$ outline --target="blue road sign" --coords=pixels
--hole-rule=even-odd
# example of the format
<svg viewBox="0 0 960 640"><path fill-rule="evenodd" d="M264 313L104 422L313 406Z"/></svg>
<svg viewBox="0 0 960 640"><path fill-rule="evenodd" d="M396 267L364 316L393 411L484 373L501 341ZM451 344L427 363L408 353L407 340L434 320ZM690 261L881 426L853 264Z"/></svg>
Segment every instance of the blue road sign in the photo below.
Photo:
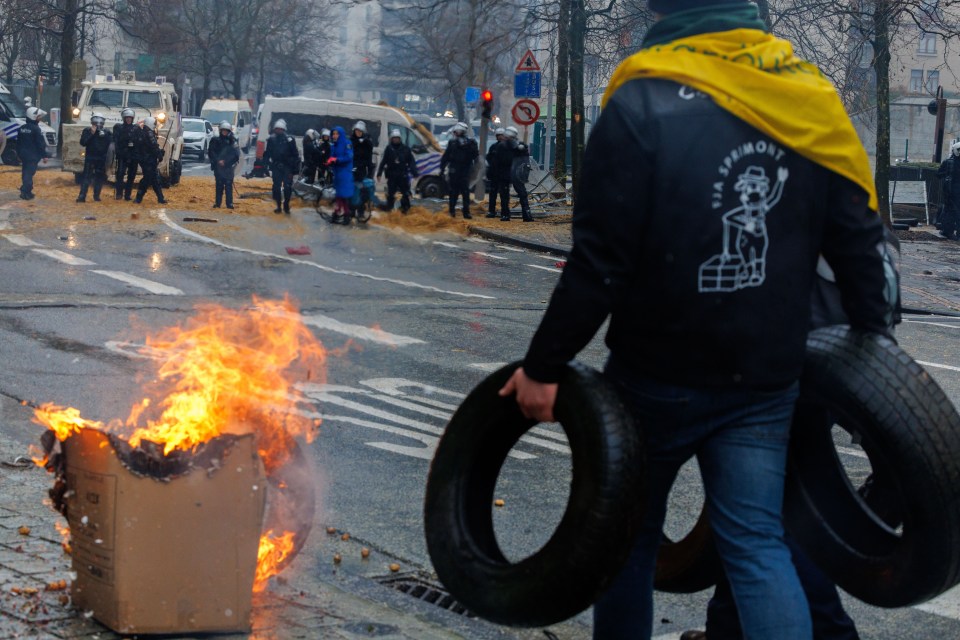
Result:
<svg viewBox="0 0 960 640"><path fill-rule="evenodd" d="M480 97L481 89L478 87L466 87L464 97L465 103L474 103L479 101Z"/></svg>
<svg viewBox="0 0 960 640"><path fill-rule="evenodd" d="M514 91L514 97L519 98L541 98L541 72L520 72L515 74Z"/></svg>

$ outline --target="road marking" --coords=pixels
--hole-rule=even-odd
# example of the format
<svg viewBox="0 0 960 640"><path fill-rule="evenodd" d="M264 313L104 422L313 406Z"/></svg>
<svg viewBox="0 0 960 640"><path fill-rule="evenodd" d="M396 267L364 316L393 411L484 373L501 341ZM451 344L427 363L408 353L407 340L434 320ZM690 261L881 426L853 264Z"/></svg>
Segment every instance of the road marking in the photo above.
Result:
<svg viewBox="0 0 960 640"><path fill-rule="evenodd" d="M960 325L956 325L941 323L920 321L906 320L903 322L914 324L920 324L925 325L942 327L956 329L960 329Z"/></svg>
<svg viewBox="0 0 960 640"><path fill-rule="evenodd" d="M954 588L927 602L913 607L925 612L952 619L960 619L960 587L954 587Z"/></svg>
<svg viewBox="0 0 960 640"><path fill-rule="evenodd" d="M937 368L954 371L960 371L960 367L923 361L918 360L917 363L923 366Z"/></svg>
<svg viewBox="0 0 960 640"><path fill-rule="evenodd" d="M468 365L471 368L486 372L492 372L497 370L508 364L507 362L483 362L481 363L472 363Z"/></svg>
<svg viewBox="0 0 960 640"><path fill-rule="evenodd" d="M33 248L32 251L41 254L68 265L75 266L91 266L97 264L91 261L74 256L71 254L55 249Z"/></svg>
<svg viewBox="0 0 960 640"><path fill-rule="evenodd" d="M92 270L92 272L144 289L154 294L161 295L184 295L183 291L177 288L166 285L121 272L106 270Z"/></svg>
<svg viewBox="0 0 960 640"><path fill-rule="evenodd" d="M837 446L836 449L839 452L848 455L865 459L869 459L868 455L864 451L847 447Z"/></svg>
<svg viewBox="0 0 960 640"><path fill-rule="evenodd" d="M527 264L526 266L547 271L558 273L562 273L562 270L554 267L549 267L538 265L531 264Z"/></svg>
<svg viewBox="0 0 960 640"><path fill-rule="evenodd" d="M429 285L368 274L360 272L339 269L327 266L320 263L284 255L244 248L221 242L184 228L169 219L165 211L159 210L157 215L166 225L182 234L200 241L234 251L281 260L297 264L313 267L325 272L383 282L405 287L412 288L461 297L495 300L495 296L442 289Z"/></svg>
<svg viewBox="0 0 960 640"><path fill-rule="evenodd" d="M559 257L543 254L531 254L535 257L545 260L553 262L561 261L566 260L563 258L557 258Z"/></svg>
<svg viewBox="0 0 960 640"><path fill-rule="evenodd" d="M319 328L343 334L355 338L393 346L406 346L414 344L425 344L425 341L415 338L391 333L375 328L354 324L349 324L321 314L302 315L305 324Z"/></svg>
<svg viewBox="0 0 960 640"><path fill-rule="evenodd" d="M14 234L9 234L2 236L10 242L18 246L25 247L41 247L43 245L32 240L22 235Z"/></svg>
<svg viewBox="0 0 960 640"><path fill-rule="evenodd" d="M459 245L452 243L441 241L433 241L433 244L450 248L458 249L461 248Z"/></svg>
<svg viewBox="0 0 960 640"><path fill-rule="evenodd" d="M507 245L497 244L495 248L514 252L525 253L525 250L521 248L509 246Z"/></svg>
<svg viewBox="0 0 960 640"><path fill-rule="evenodd" d="M473 254L481 256L499 260L507 260L507 258L502 256L497 255L479 251L474 251Z"/></svg>

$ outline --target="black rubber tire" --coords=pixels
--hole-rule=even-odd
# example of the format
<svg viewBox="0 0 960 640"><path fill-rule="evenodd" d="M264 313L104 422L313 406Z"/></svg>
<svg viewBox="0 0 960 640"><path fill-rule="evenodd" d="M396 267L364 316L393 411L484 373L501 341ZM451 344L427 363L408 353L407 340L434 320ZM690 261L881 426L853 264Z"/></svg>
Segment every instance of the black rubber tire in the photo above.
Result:
<svg viewBox="0 0 960 640"><path fill-rule="evenodd" d="M456 600L474 614L500 624L529 627L549 625L571 617L591 605L618 572L628 556L643 509L645 464L640 433L614 389L597 372L573 363L560 383L555 413L566 434L572 453L572 476L569 502L559 525L543 548L515 564L505 558L497 543L492 520L493 496L499 471L512 446L536 423L523 417L514 398L500 398L497 393L520 363L513 363L492 374L468 395L449 423L437 447L428 478L425 503L425 527L427 547L437 575Z"/></svg>
<svg viewBox="0 0 960 640"><path fill-rule="evenodd" d="M437 177L426 177L419 183L418 188L422 198L441 198L447 196L447 190L445 182L441 179Z"/></svg>
<svg viewBox="0 0 960 640"><path fill-rule="evenodd" d="M808 338L805 365L790 447L784 515L787 527L799 544L842 589L869 604L886 607L907 607L933 598L960 582L960 418L950 400L924 369L887 337L852 332L846 327L832 327L813 331ZM885 513L874 512L849 481L838 458L831 431L833 423L859 435L874 472L882 481L887 494ZM903 524L899 531L883 521L893 512Z"/></svg>
<svg viewBox="0 0 960 640"><path fill-rule="evenodd" d="M706 589L715 585L722 569L719 557L714 545L712 531L704 508L701 512L695 525L681 540L672 541L664 535L657 555L654 585L656 590L669 593L695 593Z"/></svg>

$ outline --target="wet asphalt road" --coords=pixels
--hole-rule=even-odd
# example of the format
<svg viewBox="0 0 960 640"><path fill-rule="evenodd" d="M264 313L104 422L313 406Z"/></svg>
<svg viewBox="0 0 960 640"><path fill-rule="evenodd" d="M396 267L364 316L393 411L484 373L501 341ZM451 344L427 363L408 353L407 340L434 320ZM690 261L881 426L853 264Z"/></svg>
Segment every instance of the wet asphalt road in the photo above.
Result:
<svg viewBox="0 0 960 640"><path fill-rule="evenodd" d="M183 222L188 213L146 208L138 221L85 225L79 216L40 203L27 213L13 193L0 192L0 341L4 364L0 371L0 428L25 444L35 441L40 429L29 422L29 405L51 402L80 408L86 417L104 420L127 415L150 371L143 359L132 356L145 331L181 322L198 302L214 302L233 307L249 304L252 295L275 299L287 294L298 300L306 322L336 355L330 356L326 387L306 385L301 390L320 407L301 406L303 412L318 410L325 422L311 452L318 469L321 498L317 528L291 570L321 577L330 570L328 542L322 527L333 526L401 563L406 570L430 569L422 534L421 496L434 442L459 400L495 366L521 357L559 274L555 258L478 240L440 235L418 235L376 227L331 227L309 209L295 209L291 217L268 214L233 219L217 211L218 224ZM570 467L564 437L555 425L547 425L537 438L521 443L507 464L497 492L507 505L496 513L498 536L508 558L529 553L545 540L564 507ZM934 613L913 609L882 611L848 599L850 610L868 639L960 637L960 597L950 594L932 606ZM956 338L960 320L912 316L899 332L901 344L918 359L938 365L929 369L956 403L960 396L960 354ZM706 593L693 596L658 596L656 637L702 625ZM692 523L701 500L694 468L686 469L674 493L675 509L668 525L676 532ZM345 561L342 571L371 578L387 574L384 566ZM866 474L865 463L851 443L841 443L851 454L841 454L854 475ZM563 638L588 637L587 615L563 626ZM596 339L580 356L588 364L601 367L605 351ZM307 245L312 255L288 257L285 247ZM202 173L205 165L194 164L191 172Z"/></svg>

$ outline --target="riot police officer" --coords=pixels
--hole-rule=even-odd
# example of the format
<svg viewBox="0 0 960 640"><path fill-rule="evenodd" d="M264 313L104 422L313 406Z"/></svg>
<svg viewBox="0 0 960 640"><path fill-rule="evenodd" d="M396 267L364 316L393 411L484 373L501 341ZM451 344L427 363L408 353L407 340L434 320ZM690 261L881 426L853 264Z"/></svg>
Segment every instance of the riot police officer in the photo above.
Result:
<svg viewBox="0 0 960 640"><path fill-rule="evenodd" d="M462 210L464 219L472 219L469 208L469 181L472 168L480 154L476 141L466 136L468 128L465 123L459 122L451 128L453 136L449 141L441 159L440 170L442 177L449 166L449 213L451 217L456 217L456 205L458 196L462 196L463 200Z"/></svg>
<svg viewBox="0 0 960 640"><path fill-rule="evenodd" d="M152 187L159 203L163 204L167 202L164 196L160 183L158 164L163 157L164 153L160 147L155 130L157 120L153 117L148 117L143 120L143 125L136 134L134 148L136 162L140 165L143 175L139 184L134 202L141 203L146 190Z"/></svg>
<svg viewBox="0 0 960 640"><path fill-rule="evenodd" d="M361 182L366 178L373 178L374 168L373 153L374 149L373 142L367 134L367 127L364 121L358 121L354 126L353 132L351 136L351 142L354 154L353 167L354 167L353 176L355 182Z"/></svg>
<svg viewBox="0 0 960 640"><path fill-rule="evenodd" d="M49 157L39 122L46 112L36 107L31 107L26 110L26 123L19 128L17 152L21 162L21 169L22 183L20 189L20 198L26 200L34 199L33 188L33 179L39 163Z"/></svg>
<svg viewBox="0 0 960 640"><path fill-rule="evenodd" d="M85 148L84 169L81 180L81 188L76 202L85 202L87 192L91 182L93 182L93 201L100 201L100 195L103 183L106 179L106 158L112 139L111 133L104 130L105 118L101 113L94 113L91 119L91 126L83 130L80 140L80 145Z"/></svg>
<svg viewBox="0 0 960 640"><path fill-rule="evenodd" d="M225 192L226 196L226 209L233 209L233 185L235 168L240 160L239 144L233 133L231 123L225 120L219 124L219 136L210 142L208 149L208 156L211 168L215 177L216 191L214 208L220 208Z"/></svg>
<svg viewBox="0 0 960 640"><path fill-rule="evenodd" d="M126 108L121 112L122 122L114 125L113 137L115 145L115 152L117 163L115 182L115 195L116 199L130 200L132 188L137 172L137 165L135 145L140 128L134 123L135 113L132 108Z"/></svg>
<svg viewBox="0 0 960 640"><path fill-rule="evenodd" d="M526 186L526 181L529 176L530 166L530 154L528 146L524 143L518 140L519 131L514 127L509 125L505 130L506 144L512 155L510 173L510 182L517 194L521 205L522 218L523 222L532 222Z"/></svg>
<svg viewBox="0 0 960 640"><path fill-rule="evenodd" d="M270 168L273 184L272 193L276 206L274 213L280 213L282 203L282 212L290 213L290 201L292 189L293 176L299 172L300 162L299 150L293 137L287 134L287 126L285 120L279 119L274 124L273 133L267 141L266 148L263 158Z"/></svg>
<svg viewBox="0 0 960 640"><path fill-rule="evenodd" d="M333 178L331 169L328 165L328 161L332 154L331 133L329 129L325 128L320 131L320 138L318 142L320 170L319 178L326 185L332 184Z"/></svg>
<svg viewBox="0 0 960 640"><path fill-rule="evenodd" d="M490 187L488 202L488 211L485 218L497 218L496 204L499 197L504 215L509 216L509 182L505 183L501 176L498 163L498 155L505 137L505 129L501 127L495 130L496 142L488 150L486 156L486 172ZM506 186L506 196L502 193Z"/></svg>
<svg viewBox="0 0 960 640"><path fill-rule="evenodd" d="M317 131L313 129L307 129L302 140L304 171L304 179L307 184L312 184L314 183L321 165L321 153L319 143L319 135Z"/></svg>
<svg viewBox="0 0 960 640"><path fill-rule="evenodd" d="M419 175L415 159L410 148L402 143L401 133L399 129L395 129L390 132L390 143L386 148L377 172L377 179L385 173L387 178L387 211L392 210L395 202L395 195L399 191L401 195L401 212L406 214L410 207L410 176L416 177Z"/></svg>

